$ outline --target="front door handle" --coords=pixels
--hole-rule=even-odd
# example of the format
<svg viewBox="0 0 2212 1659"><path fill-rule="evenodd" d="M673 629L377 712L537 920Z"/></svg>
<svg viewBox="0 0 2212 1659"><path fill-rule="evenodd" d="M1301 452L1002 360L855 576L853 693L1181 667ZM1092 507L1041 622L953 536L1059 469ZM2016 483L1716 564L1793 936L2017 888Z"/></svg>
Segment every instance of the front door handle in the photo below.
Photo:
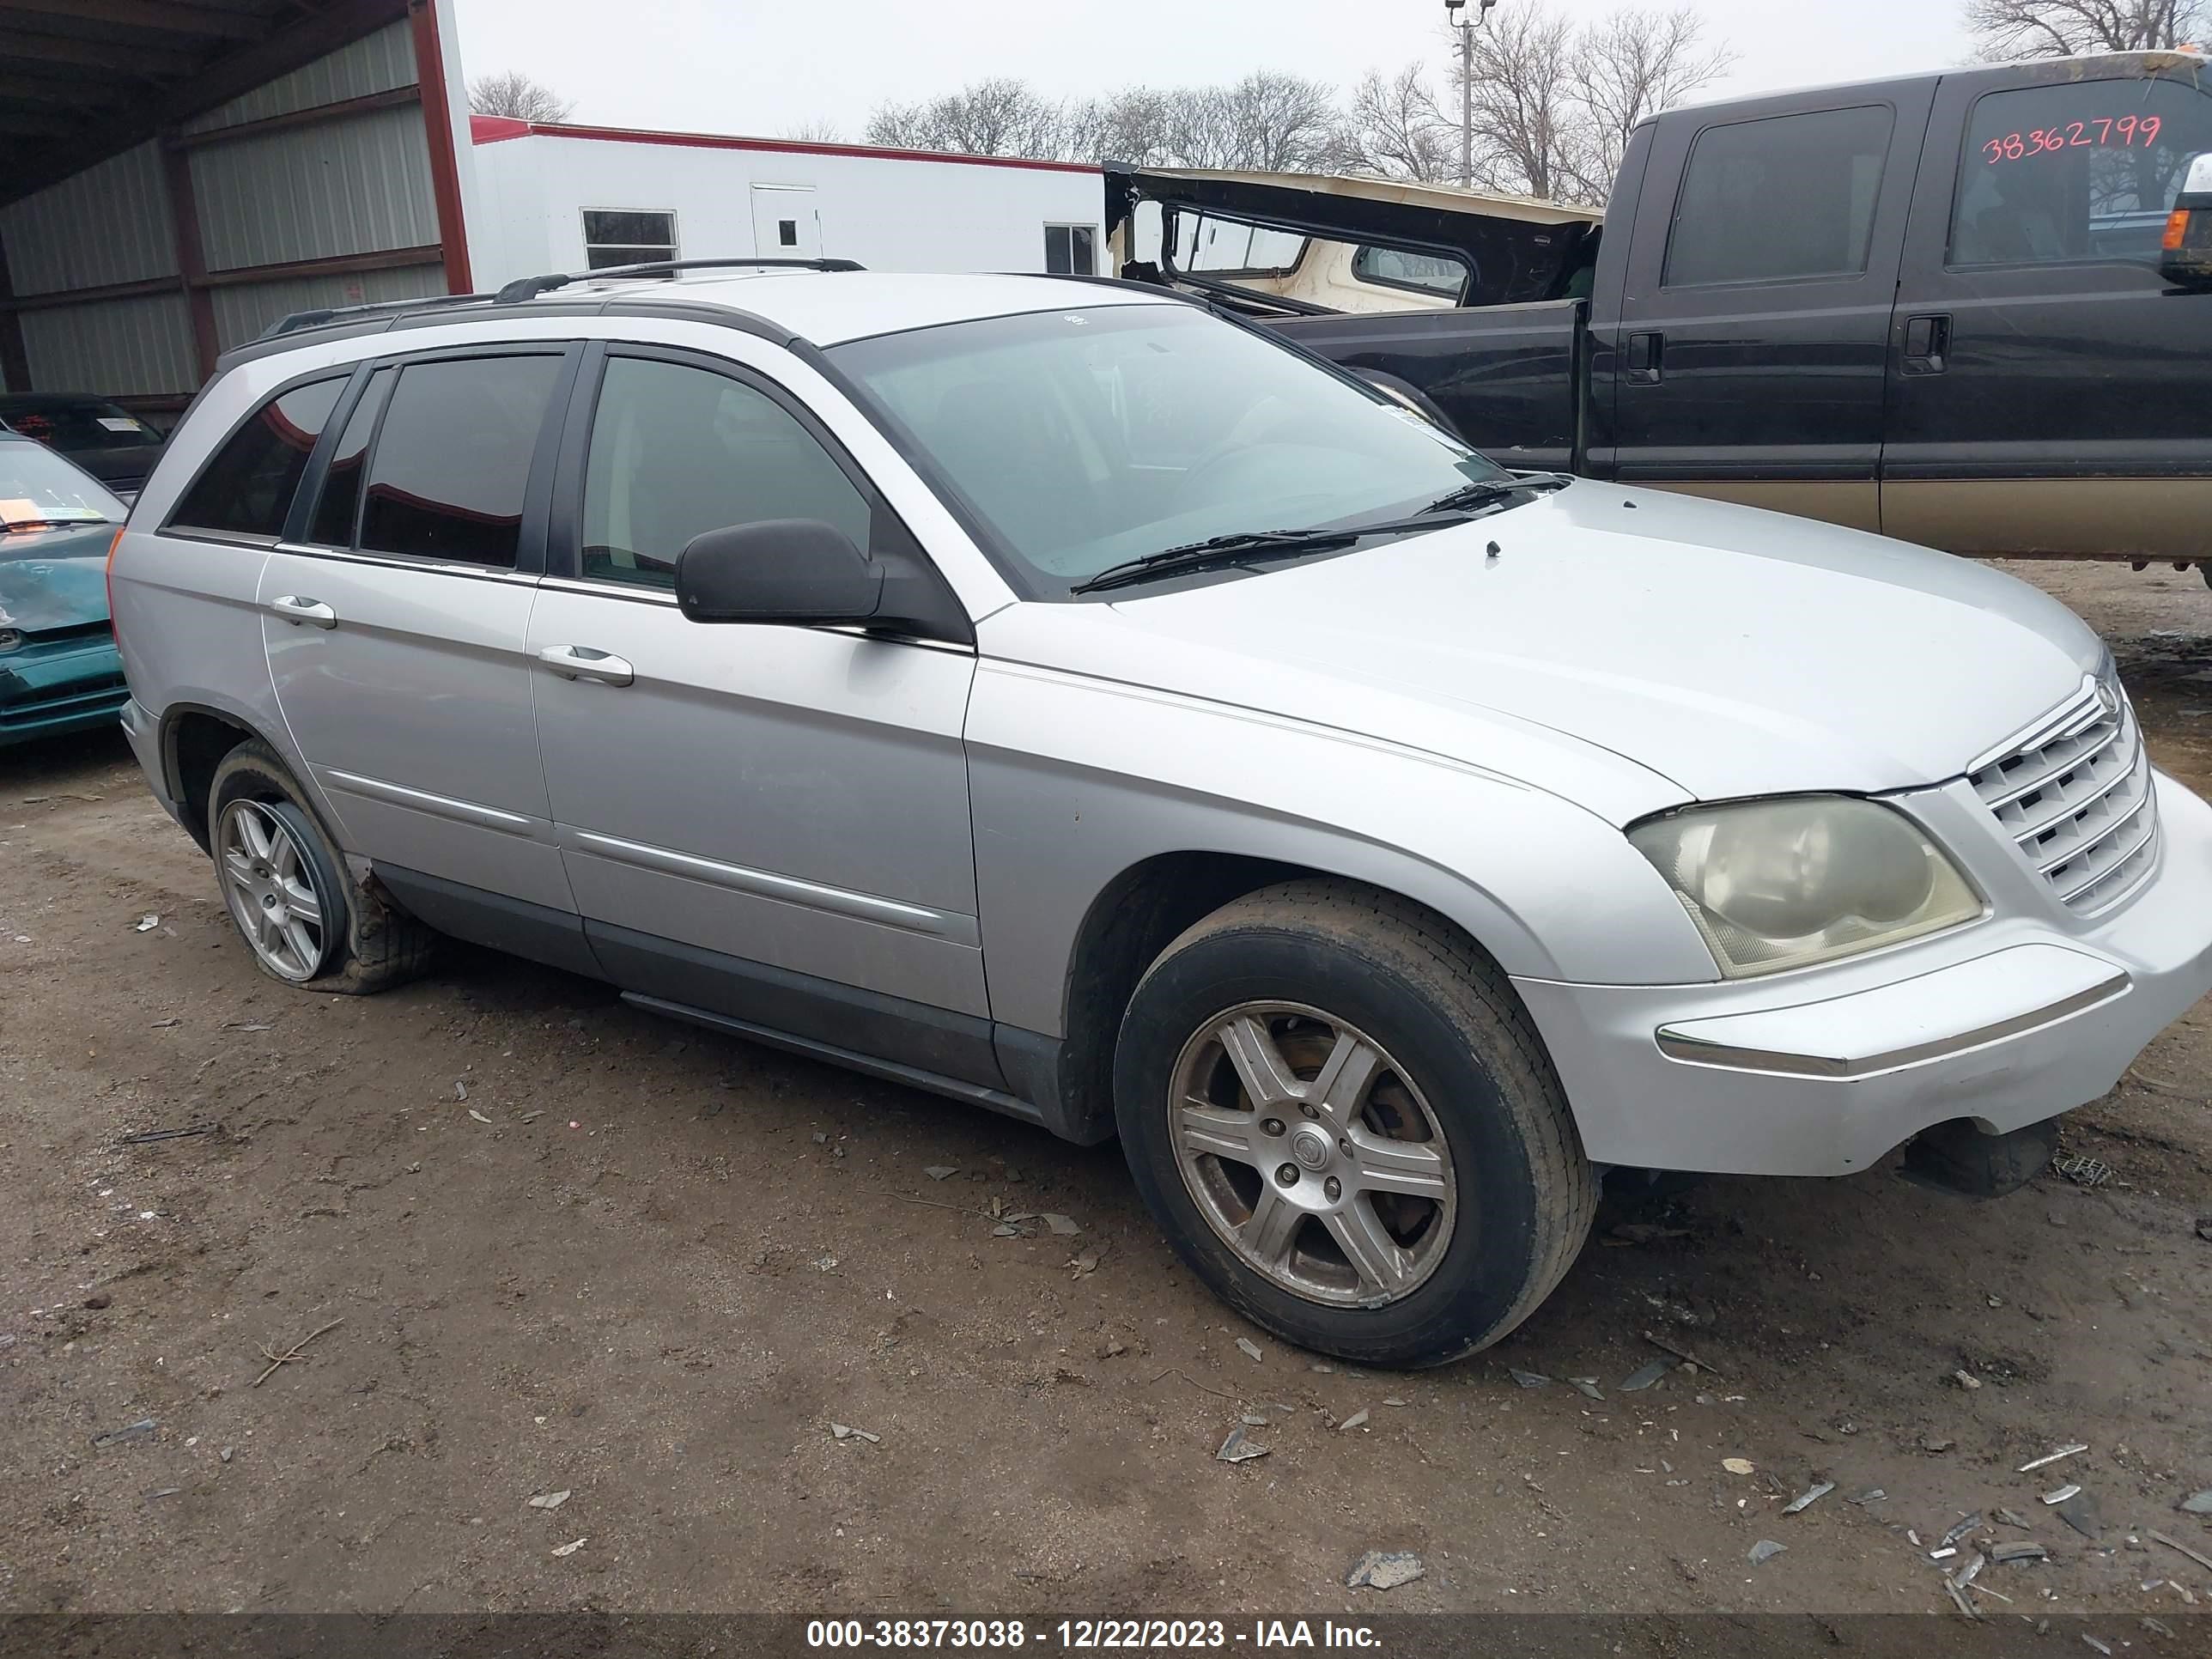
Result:
<svg viewBox="0 0 2212 1659"><path fill-rule="evenodd" d="M269 600L268 610L295 625L304 623L325 629L335 629L338 617L331 606L311 599L297 596L281 596Z"/></svg>
<svg viewBox="0 0 2212 1659"><path fill-rule="evenodd" d="M538 653L538 660L555 673L572 680L589 680L616 686L631 685L635 675L629 661L590 647L568 644L544 647Z"/></svg>
<svg viewBox="0 0 2212 1659"><path fill-rule="evenodd" d="M1631 332L1626 340L1626 379L1634 383L1656 384L1662 380L1664 337L1660 332Z"/></svg>
<svg viewBox="0 0 2212 1659"><path fill-rule="evenodd" d="M1902 372L1912 375L1932 375L1945 373L1951 341L1952 319L1948 314L1933 313L1908 317L1905 325Z"/></svg>

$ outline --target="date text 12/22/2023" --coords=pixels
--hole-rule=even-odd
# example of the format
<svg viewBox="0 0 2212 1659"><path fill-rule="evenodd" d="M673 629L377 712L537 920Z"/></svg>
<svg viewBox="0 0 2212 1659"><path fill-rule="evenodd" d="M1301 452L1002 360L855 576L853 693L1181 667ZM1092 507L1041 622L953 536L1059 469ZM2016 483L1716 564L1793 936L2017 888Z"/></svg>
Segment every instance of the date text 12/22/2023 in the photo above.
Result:
<svg viewBox="0 0 2212 1659"><path fill-rule="evenodd" d="M1223 1620L1084 1619L1048 1621L938 1618L900 1620L814 1620L806 1626L806 1646L813 1650L939 1649L1010 1651L1029 1648L1064 1651L1168 1651L1243 1647L1254 1650L1330 1649L1380 1651L1380 1637L1369 1625L1325 1620L1260 1619L1242 1628Z"/></svg>

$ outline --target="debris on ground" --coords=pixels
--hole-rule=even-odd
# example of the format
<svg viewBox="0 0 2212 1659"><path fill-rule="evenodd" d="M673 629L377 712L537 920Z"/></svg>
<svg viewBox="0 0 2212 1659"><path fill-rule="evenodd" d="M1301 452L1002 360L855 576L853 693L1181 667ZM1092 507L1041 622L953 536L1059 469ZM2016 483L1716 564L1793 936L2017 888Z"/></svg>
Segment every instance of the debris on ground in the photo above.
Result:
<svg viewBox="0 0 2212 1659"><path fill-rule="evenodd" d="M2085 1493L2078 1493L2056 1506L2059 1517L2071 1528L2094 1543L2101 1540L2101 1516L2094 1499Z"/></svg>
<svg viewBox="0 0 2212 1659"><path fill-rule="evenodd" d="M554 1547L550 1553L556 1558L566 1558L573 1555L583 1547L588 1541L588 1537L580 1537L567 1544Z"/></svg>
<svg viewBox="0 0 2212 1659"><path fill-rule="evenodd" d="M1650 1389L1674 1369L1678 1362L1671 1358L1652 1360L1634 1371L1619 1385L1621 1392L1639 1392Z"/></svg>
<svg viewBox="0 0 2212 1659"><path fill-rule="evenodd" d="M1735 1474L1747 1476L1755 1473L1755 1466L1750 1460L1735 1456L1722 1459L1722 1466L1726 1472Z"/></svg>
<svg viewBox="0 0 2212 1659"><path fill-rule="evenodd" d="M329 1322L309 1334L281 1354L267 1345L262 1345L259 1352L269 1365L255 1378L252 1386L258 1388L284 1364L300 1359L307 1346L344 1322L342 1317Z"/></svg>
<svg viewBox="0 0 2212 1659"><path fill-rule="evenodd" d="M2212 1216L2199 1217L2195 1223L2195 1231L2197 1237L2212 1243Z"/></svg>
<svg viewBox="0 0 2212 1659"><path fill-rule="evenodd" d="M1780 1542L1770 1540L1762 1540L1754 1544L1747 1553L1747 1559L1753 1565L1760 1565L1781 1553L1785 1553L1787 1547Z"/></svg>
<svg viewBox="0 0 2212 1659"><path fill-rule="evenodd" d="M1265 1415L1254 1412L1247 1412L1239 1419L1243 1425L1249 1427L1263 1427L1268 1425L1269 1420Z"/></svg>
<svg viewBox="0 0 2212 1659"><path fill-rule="evenodd" d="M1235 1345L1252 1360L1256 1364L1263 1360L1263 1353L1257 1345L1247 1338L1238 1337Z"/></svg>
<svg viewBox="0 0 2212 1659"><path fill-rule="evenodd" d="M468 1098L468 1092L465 1079L456 1079L454 1085L456 1100L465 1103Z"/></svg>
<svg viewBox="0 0 2212 1659"><path fill-rule="evenodd" d="M1783 1514L1792 1515L1803 1511L1823 1497L1835 1489L1835 1482L1821 1480L1784 1506Z"/></svg>
<svg viewBox="0 0 2212 1659"><path fill-rule="evenodd" d="M1081 1230L1077 1223L1066 1215L1052 1212L1044 1212L1042 1218L1054 1234L1071 1237L1079 1233Z"/></svg>
<svg viewBox="0 0 2212 1659"><path fill-rule="evenodd" d="M2093 1636L2084 1633L2081 1638L2083 1643L2104 1656L2112 1656L2114 1650L2109 1644Z"/></svg>
<svg viewBox="0 0 2212 1659"><path fill-rule="evenodd" d="M153 1437L158 1431L158 1425L155 1419L148 1418L112 1431L106 1431L91 1437L91 1444L97 1449Z"/></svg>
<svg viewBox="0 0 2212 1659"><path fill-rule="evenodd" d="M2017 1540L1994 1544L1988 1548L1987 1554L1991 1562L2002 1565L2017 1562L2048 1560L2050 1553L2044 1545L2029 1540Z"/></svg>
<svg viewBox="0 0 2212 1659"><path fill-rule="evenodd" d="M2153 1542L2162 1545L2182 1554L2209 1571L2212 1571L2212 1556L2208 1556L2158 1531L2148 1529L2144 1535Z"/></svg>
<svg viewBox="0 0 2212 1659"><path fill-rule="evenodd" d="M1944 1589L1961 1614L1970 1620L1979 1622L1983 1617L1978 1609L1968 1600L1960 1588L1946 1574L1942 1580Z"/></svg>
<svg viewBox="0 0 2212 1659"><path fill-rule="evenodd" d="M1240 1425L1231 1431L1215 1455L1216 1460L1234 1464L1267 1455L1270 1449L1249 1441L1245 1427Z"/></svg>
<svg viewBox="0 0 2212 1659"><path fill-rule="evenodd" d="M927 1166L923 1172L929 1179L942 1182L958 1172L957 1166L942 1165Z"/></svg>
<svg viewBox="0 0 2212 1659"><path fill-rule="evenodd" d="M1568 1382L1587 1398L1601 1402L1605 1397L1598 1385L1597 1379L1592 1376L1568 1377Z"/></svg>
<svg viewBox="0 0 2212 1659"><path fill-rule="evenodd" d="M1984 1516L1978 1511L1964 1516L1948 1529L1938 1540L1939 1547L1948 1547L1954 1545L1972 1532L1984 1524Z"/></svg>
<svg viewBox="0 0 2212 1659"><path fill-rule="evenodd" d="M2056 1506L2078 1495L2082 1489L2079 1485L2069 1483L2042 1496L2041 1502L2047 1506Z"/></svg>
<svg viewBox="0 0 2212 1659"><path fill-rule="evenodd" d="M2196 1515L2212 1516L2212 1487L2192 1494L2182 1500L2177 1506L2181 1511Z"/></svg>
<svg viewBox="0 0 2212 1659"><path fill-rule="evenodd" d="M158 914L149 914L141 917L134 927L134 931L143 933L153 931L160 926L161 919Z"/></svg>
<svg viewBox="0 0 2212 1659"><path fill-rule="evenodd" d="M1640 1245L1656 1241L1686 1238L1692 1237L1692 1230L1686 1227L1673 1227L1639 1223L1626 1223L1612 1226L1601 1244L1610 1246Z"/></svg>
<svg viewBox="0 0 2212 1659"><path fill-rule="evenodd" d="M1723 1376L1718 1370L1697 1355L1668 1340L1662 1338L1650 1330L1643 1332L1644 1339L1690 1366L1718 1378Z"/></svg>
<svg viewBox="0 0 2212 1659"><path fill-rule="evenodd" d="M2077 1443L2066 1445L2056 1450L2019 1466L2017 1473L2025 1474L2090 1449L2087 1444Z"/></svg>
<svg viewBox="0 0 2212 1659"><path fill-rule="evenodd" d="M210 1123L181 1128L142 1131L121 1137L115 1145L122 1146L146 1145L212 1134L217 1132L218 1126Z"/></svg>
<svg viewBox="0 0 2212 1659"><path fill-rule="evenodd" d="M1951 1372L1951 1378L1961 1389L1968 1391L1978 1390L1983 1385L1981 1380L1962 1367Z"/></svg>
<svg viewBox="0 0 2212 1659"><path fill-rule="evenodd" d="M1097 1271L1102 1259L1102 1253L1095 1250L1084 1252L1070 1259L1066 1265L1072 1269L1072 1278L1079 1279Z"/></svg>
<svg viewBox="0 0 2212 1659"><path fill-rule="evenodd" d="M1420 1557L1413 1553L1370 1551L1362 1557L1345 1581L1348 1588L1369 1588L1385 1591L1425 1577L1425 1566Z"/></svg>
<svg viewBox="0 0 2212 1659"><path fill-rule="evenodd" d="M1875 1486L1847 1500L1855 1505L1863 1507L1887 1498L1887 1495L1884 1489Z"/></svg>
<svg viewBox="0 0 2212 1659"><path fill-rule="evenodd" d="M1363 1407L1341 1421L1337 1426L1339 1432L1365 1427L1370 1419L1369 1410Z"/></svg>
<svg viewBox="0 0 2212 1659"><path fill-rule="evenodd" d="M1509 1373L1518 1386L1523 1389L1535 1389L1547 1386L1552 1379L1548 1376L1509 1366Z"/></svg>
<svg viewBox="0 0 2212 1659"><path fill-rule="evenodd" d="M529 1507L549 1510L556 1509L568 1501L572 1495L572 1492L567 1488L556 1492L532 1496L527 1501Z"/></svg>
<svg viewBox="0 0 2212 1659"><path fill-rule="evenodd" d="M880 1443L880 1435L836 1422L833 1422L829 1425L834 1439L841 1441L856 1439L872 1443Z"/></svg>
<svg viewBox="0 0 2212 1659"><path fill-rule="evenodd" d="M2110 1181L2115 1172L2111 1166L2100 1160L2081 1153L2056 1159L2051 1166L2055 1173L2074 1183L2087 1188L2095 1188Z"/></svg>
<svg viewBox="0 0 2212 1659"><path fill-rule="evenodd" d="M489 1126L493 1121L477 1109L471 1107L467 1115L473 1120Z"/></svg>
<svg viewBox="0 0 2212 1659"><path fill-rule="evenodd" d="M1385 1407L1394 1408L1405 1408L1410 1403L1405 1399L1395 1396L1385 1396L1381 1403Z"/></svg>
<svg viewBox="0 0 2212 1659"><path fill-rule="evenodd" d="M2139 1619L2140 1626L2150 1633L2172 1639L2175 1633L2172 1628L2155 1618L2146 1615Z"/></svg>
<svg viewBox="0 0 2212 1659"><path fill-rule="evenodd" d="M2032 1523L2019 1513L2007 1507L1999 1507L1993 1511L1996 1519L2002 1523L2025 1530L2032 1529Z"/></svg>
<svg viewBox="0 0 2212 1659"><path fill-rule="evenodd" d="M1941 1455L1952 1449L1956 1443L1954 1439L1948 1437L1928 1435L1922 1437L1920 1444L1923 1452L1932 1455Z"/></svg>

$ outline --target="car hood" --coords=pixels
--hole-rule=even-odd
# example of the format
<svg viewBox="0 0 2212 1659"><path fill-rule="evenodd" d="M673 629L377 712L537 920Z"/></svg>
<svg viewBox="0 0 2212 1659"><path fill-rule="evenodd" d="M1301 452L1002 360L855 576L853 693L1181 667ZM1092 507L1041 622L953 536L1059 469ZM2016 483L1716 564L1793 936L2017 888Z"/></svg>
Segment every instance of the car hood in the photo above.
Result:
<svg viewBox="0 0 2212 1659"><path fill-rule="evenodd" d="M106 622L109 617L104 562L117 526L102 523L83 526L39 531L0 532L0 627L31 633Z"/></svg>
<svg viewBox="0 0 2212 1659"><path fill-rule="evenodd" d="M2083 622L2037 589L1964 559L1803 520L1668 494L1583 482L1474 523L1241 579L1115 601L1121 617L1188 648L1146 655L1174 689L1237 702L1243 684L1286 690L1275 667L1301 667L1319 718L1341 725L1345 710L1402 708L1409 697L1438 710L1495 711L1616 753L1703 799L1800 791L1879 792L1945 781L2068 696L2103 659L2102 644ZM1397 695L1379 699L1328 697L1327 682L1355 682ZM1480 731L1469 732L1462 759L1482 761Z"/></svg>
<svg viewBox="0 0 2212 1659"><path fill-rule="evenodd" d="M68 459L112 489L136 489L143 484L164 453L164 445L157 443L61 451Z"/></svg>

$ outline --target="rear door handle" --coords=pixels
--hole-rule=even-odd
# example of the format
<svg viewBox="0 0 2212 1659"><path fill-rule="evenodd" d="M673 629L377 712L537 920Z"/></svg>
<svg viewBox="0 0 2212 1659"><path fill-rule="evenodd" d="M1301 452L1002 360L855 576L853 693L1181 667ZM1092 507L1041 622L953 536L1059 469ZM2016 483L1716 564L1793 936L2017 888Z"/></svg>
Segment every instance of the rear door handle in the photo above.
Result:
<svg viewBox="0 0 2212 1659"><path fill-rule="evenodd" d="M1931 313L1910 317L1906 319L1903 356L1903 373L1913 375L1933 375L1946 372L1952 331L1952 319L1948 314Z"/></svg>
<svg viewBox="0 0 2212 1659"><path fill-rule="evenodd" d="M1636 332L1629 335L1626 343L1626 376L1632 382L1648 384L1657 383L1662 379L1664 337L1659 332Z"/></svg>
<svg viewBox="0 0 2212 1659"><path fill-rule="evenodd" d="M538 653L538 660L555 673L572 680L590 680L614 686L629 686L635 677L629 661L590 647L562 643L542 648Z"/></svg>
<svg viewBox="0 0 2212 1659"><path fill-rule="evenodd" d="M338 620L336 611L329 605L308 598L295 596L281 596L268 601L268 609L273 613L295 624L304 623L325 629L335 629Z"/></svg>

